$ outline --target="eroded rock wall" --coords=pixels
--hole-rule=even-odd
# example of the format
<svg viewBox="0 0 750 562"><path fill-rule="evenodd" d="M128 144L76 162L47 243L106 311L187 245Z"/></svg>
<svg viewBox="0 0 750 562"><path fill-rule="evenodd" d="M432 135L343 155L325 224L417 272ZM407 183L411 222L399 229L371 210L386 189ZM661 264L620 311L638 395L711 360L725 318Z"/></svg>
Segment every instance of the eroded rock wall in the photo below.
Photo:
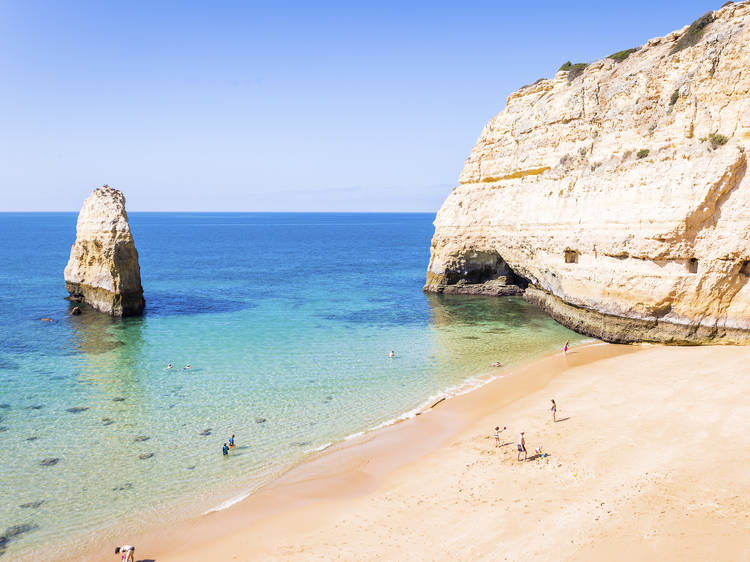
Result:
<svg viewBox="0 0 750 562"><path fill-rule="evenodd" d="M131 316L141 314L145 307L137 252L131 232L125 207L125 196L118 190L105 186L94 191L84 202L78 217L76 240L71 250L70 258L64 272L67 291L71 300L86 303L100 311L115 316Z"/></svg>
<svg viewBox="0 0 750 562"><path fill-rule="evenodd" d="M679 343L750 343L750 178L747 173L747 150L750 145L750 3L728 5L715 13L696 45L674 52L676 43L688 28L652 40L621 62L609 58L592 63L574 80L565 71L511 94L504 110L486 125L460 176L460 185L450 194L437 215L425 290L440 292L474 272L491 270L495 262L530 282L526 295L562 322L579 331L613 341L663 341Z"/></svg>

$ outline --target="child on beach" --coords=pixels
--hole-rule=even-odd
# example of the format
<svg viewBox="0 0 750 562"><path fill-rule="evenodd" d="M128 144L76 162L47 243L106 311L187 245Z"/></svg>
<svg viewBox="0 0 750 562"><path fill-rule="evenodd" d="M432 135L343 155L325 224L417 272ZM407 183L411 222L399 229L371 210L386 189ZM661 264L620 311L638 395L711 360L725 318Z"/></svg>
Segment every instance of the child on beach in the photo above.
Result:
<svg viewBox="0 0 750 562"><path fill-rule="evenodd" d="M230 448L234 448L235 444L234 442L235 436L233 433L232 435L229 439L229 446Z"/></svg>
<svg viewBox="0 0 750 562"><path fill-rule="evenodd" d="M524 455L524 462L527 457L527 451L525 445L525 438L524 436L525 432L521 432L519 436L519 441L517 445L518 454L517 459L519 462L520 460L521 451Z"/></svg>
<svg viewBox="0 0 750 562"><path fill-rule="evenodd" d="M496 426L494 435L495 441L495 446L497 447L501 446L500 437L500 432L505 430L506 428L505 426L501 431L499 427L500 426Z"/></svg>
<svg viewBox="0 0 750 562"><path fill-rule="evenodd" d="M556 404L554 399L551 400L552 406L549 410L553 413L552 414L553 423L556 423Z"/></svg>
<svg viewBox="0 0 750 562"><path fill-rule="evenodd" d="M121 561L126 562L134 562L134 555L135 547L131 545L123 545L115 548L115 554L121 554Z"/></svg>

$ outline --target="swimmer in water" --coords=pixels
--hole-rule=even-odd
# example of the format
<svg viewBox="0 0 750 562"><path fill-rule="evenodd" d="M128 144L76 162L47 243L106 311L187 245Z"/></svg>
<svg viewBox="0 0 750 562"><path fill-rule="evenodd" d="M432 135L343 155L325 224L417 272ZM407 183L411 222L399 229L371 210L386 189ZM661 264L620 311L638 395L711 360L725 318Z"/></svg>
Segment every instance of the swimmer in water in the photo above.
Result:
<svg viewBox="0 0 750 562"><path fill-rule="evenodd" d="M167 366L167 369L172 369L173 367L173 366L170 362Z"/></svg>
<svg viewBox="0 0 750 562"><path fill-rule="evenodd" d="M189 370L191 367L190 363L187 363L184 368L185 370Z"/></svg>
<svg viewBox="0 0 750 562"><path fill-rule="evenodd" d="M491 366L496 367L500 367L502 366L500 362L498 361L491 364L493 365Z"/></svg>
<svg viewBox="0 0 750 562"><path fill-rule="evenodd" d="M395 352L392 350L389 355L390 358L394 358L395 356Z"/></svg>

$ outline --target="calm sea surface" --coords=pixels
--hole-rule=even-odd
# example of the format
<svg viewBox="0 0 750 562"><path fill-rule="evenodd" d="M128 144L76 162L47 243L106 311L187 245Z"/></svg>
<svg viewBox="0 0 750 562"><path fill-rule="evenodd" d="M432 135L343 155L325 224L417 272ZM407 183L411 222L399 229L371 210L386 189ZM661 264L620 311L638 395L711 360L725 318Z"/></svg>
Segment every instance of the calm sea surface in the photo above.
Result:
<svg viewBox="0 0 750 562"><path fill-rule="evenodd" d="M423 404L429 397L457 387L486 371L493 360L509 365L558 348L563 341L582 339L519 299L426 296L421 292L429 256L433 214L130 214L130 221L139 254L148 313L143 318L115 320L91 312L71 317L62 275L75 235L76 214L60 214L0 214L0 424L2 501L0 505L0 551L9 559L35 559L34 551L55 541L72 541L81 548L94 538L111 536L114 545L129 540L122 530L200 513L249 491L314 450L393 419ZM220 448L233 432L239 447L224 459Z"/></svg>

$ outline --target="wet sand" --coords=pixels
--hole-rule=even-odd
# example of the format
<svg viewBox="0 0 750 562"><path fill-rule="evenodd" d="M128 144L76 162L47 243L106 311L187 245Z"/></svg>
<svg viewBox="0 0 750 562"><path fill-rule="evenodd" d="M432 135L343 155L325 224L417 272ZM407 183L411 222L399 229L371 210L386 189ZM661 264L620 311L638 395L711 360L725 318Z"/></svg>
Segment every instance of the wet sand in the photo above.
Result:
<svg viewBox="0 0 750 562"><path fill-rule="evenodd" d="M746 468L750 459L750 348L619 346L599 344L537 360L473 392L442 402L418 417L343 443L300 465L234 506L140 536L122 538L137 546L137 559L158 561L241 560L511 559L715 559L750 560L750 472ZM530 459L540 443L550 456L518 463L515 444L519 431L525 431ZM501 447L494 446L493 426L506 426ZM558 423L551 423L550 397L558 402ZM91 552L89 559L106 559L100 552Z"/></svg>

